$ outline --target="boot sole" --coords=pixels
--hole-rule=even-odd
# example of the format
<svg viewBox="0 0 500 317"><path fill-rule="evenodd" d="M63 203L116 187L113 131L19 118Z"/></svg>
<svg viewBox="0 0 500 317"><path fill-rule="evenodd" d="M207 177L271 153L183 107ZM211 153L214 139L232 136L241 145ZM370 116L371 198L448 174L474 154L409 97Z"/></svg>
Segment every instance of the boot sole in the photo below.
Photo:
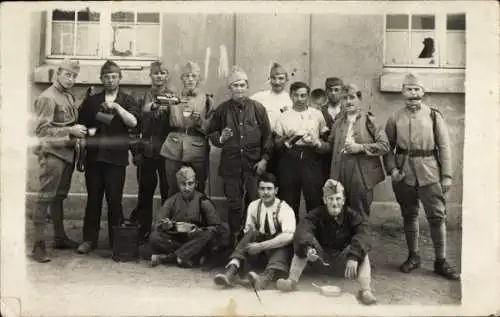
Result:
<svg viewBox="0 0 500 317"><path fill-rule="evenodd" d="M418 265L410 267L407 269L406 270L401 267L400 266L400 271L407 274L412 272L413 271L421 268L421 264Z"/></svg>
<svg viewBox="0 0 500 317"><path fill-rule="evenodd" d="M288 283L283 280L278 280L276 283L276 285L277 289L283 292L290 292L294 291L294 287L292 286Z"/></svg>
<svg viewBox="0 0 500 317"><path fill-rule="evenodd" d="M216 275L214 279L214 283L219 286L230 287L231 285L231 284L228 279L224 276Z"/></svg>

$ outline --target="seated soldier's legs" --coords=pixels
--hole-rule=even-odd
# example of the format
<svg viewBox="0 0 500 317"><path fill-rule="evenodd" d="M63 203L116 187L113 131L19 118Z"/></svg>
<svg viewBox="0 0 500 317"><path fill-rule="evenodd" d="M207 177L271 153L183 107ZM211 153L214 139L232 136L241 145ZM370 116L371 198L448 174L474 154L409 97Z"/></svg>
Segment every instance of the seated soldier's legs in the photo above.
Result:
<svg viewBox="0 0 500 317"><path fill-rule="evenodd" d="M180 261L184 263L189 263L198 258L211 246L211 242L216 238L216 234L214 231L206 230L202 230L193 237L174 252Z"/></svg>
<svg viewBox="0 0 500 317"><path fill-rule="evenodd" d="M266 256L268 260L266 266L266 270L273 270L277 271L282 274L287 272L289 268L290 263L290 259L293 251L291 246L287 246L278 248L265 251Z"/></svg>
<svg viewBox="0 0 500 317"><path fill-rule="evenodd" d="M152 254L170 254L177 250L182 244L178 242L176 238L169 234L165 232L157 230L153 230L150 236L149 242L150 244Z"/></svg>

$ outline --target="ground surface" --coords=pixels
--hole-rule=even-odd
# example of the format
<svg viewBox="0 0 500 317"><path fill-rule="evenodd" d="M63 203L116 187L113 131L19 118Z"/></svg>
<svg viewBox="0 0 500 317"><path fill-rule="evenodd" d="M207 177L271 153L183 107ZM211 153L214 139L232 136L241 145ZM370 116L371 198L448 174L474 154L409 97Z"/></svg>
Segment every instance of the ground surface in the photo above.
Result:
<svg viewBox="0 0 500 317"><path fill-rule="evenodd" d="M219 314L269 313L290 315L290 310L297 314L306 314L312 307L331 315L334 302L344 305L358 305L355 296L358 284L328 277L315 275L305 275L299 285L300 291L290 294L282 294L275 290L260 291L261 305L252 291L242 288L217 291L212 281L215 271L207 272L200 269L183 269L175 267L162 266L152 269L144 259L139 263L117 263L111 260L111 253L103 247L107 244L106 223L101 223L101 248L86 257L70 251L50 251L53 261L43 265L28 261L28 280L34 285L29 288L34 300L24 307L25 311L49 314L57 312L67 315L81 314L83 309L87 315L98 315L124 312L119 309L126 307L129 314L158 314L160 310L166 314L205 314L210 313ZM373 249L370 255L374 266L373 275L373 286L380 304L399 304L444 305L460 303L461 291L460 282L448 281L432 273L433 250L430 238L425 230L421 236L421 253L424 267L408 275L398 272L398 266L406 257L405 244L402 231L393 226L379 226L373 229ZM450 261L460 267L461 231L451 231L448 235ZM345 294L338 298L322 297L310 283L339 285ZM67 221L69 236L78 241L81 237L81 221ZM27 253L33 240L32 227L27 225ZM286 305L276 305L285 301ZM58 303L55 306L47 303Z"/></svg>

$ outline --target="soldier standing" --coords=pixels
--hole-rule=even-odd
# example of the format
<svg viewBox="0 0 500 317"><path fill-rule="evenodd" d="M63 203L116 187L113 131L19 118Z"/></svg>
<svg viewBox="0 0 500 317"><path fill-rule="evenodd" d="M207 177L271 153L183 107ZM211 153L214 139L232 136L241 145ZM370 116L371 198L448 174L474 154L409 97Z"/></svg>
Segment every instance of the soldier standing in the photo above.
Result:
<svg viewBox="0 0 500 317"><path fill-rule="evenodd" d="M35 133L41 142L35 149L35 153L38 157L39 169L38 179L40 183L39 193L32 216L35 229L35 243L32 256L35 261L42 263L51 261L46 252L45 240L46 214L50 207L55 237L54 249L62 249L75 248L79 245L67 237L63 221L63 200L67 197L71 184L72 175L74 168L74 138L84 138L87 132L86 127L77 123L78 110L71 89L74 85L80 69L79 62L65 59L58 67L53 84L36 99L34 106L34 110L36 117L36 126Z"/></svg>
<svg viewBox="0 0 500 317"><path fill-rule="evenodd" d="M400 206L403 218L405 235L409 253L408 259L401 265L400 269L403 273L408 273L421 266L421 260L419 254L419 222L418 218L419 208L418 200L422 202L430 228L431 236L435 250L434 272L451 280L459 280L461 275L446 260L446 204L444 195L450 188L452 181L452 163L450 143L447 126L441 113L422 102L424 94L424 86L414 74L409 74L405 77L402 87L402 93L405 99L405 107L395 112L388 120L386 126L386 133L390 142L391 150L385 157L385 164L387 172L391 175L394 193Z"/></svg>

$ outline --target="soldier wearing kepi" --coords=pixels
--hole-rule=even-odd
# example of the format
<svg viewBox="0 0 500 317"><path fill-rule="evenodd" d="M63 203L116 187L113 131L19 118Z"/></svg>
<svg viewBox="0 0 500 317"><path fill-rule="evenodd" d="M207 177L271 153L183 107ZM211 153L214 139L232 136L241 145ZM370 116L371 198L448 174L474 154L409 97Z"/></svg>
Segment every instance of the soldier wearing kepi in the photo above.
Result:
<svg viewBox="0 0 500 317"><path fill-rule="evenodd" d="M242 222L246 208L246 201L254 201L257 197L257 177L265 171L269 160L272 154L273 144L271 127L265 108L260 103L245 96L248 86L248 78L245 72L236 66L228 79L228 85L231 92L231 98L217 107L210 123L208 131L213 144L218 147L222 148L219 169L219 174L223 180L224 192L228 202L228 216L231 233L236 237L241 231Z"/></svg>
<svg viewBox="0 0 500 317"><path fill-rule="evenodd" d="M269 90L258 92L251 96L250 98L260 102L266 109L273 132L275 132L278 120L281 114L292 108L292 101L288 93L285 88L289 80L287 72L283 66L276 62L272 64L270 71L270 79L271 89ZM273 154L267 166L267 170L275 175L279 180L278 169L278 164L280 153L277 148L274 148Z"/></svg>
<svg viewBox="0 0 500 317"><path fill-rule="evenodd" d="M282 291L295 291L299 279L308 262L320 269L336 275L340 273L347 279L358 279L361 289L358 294L358 299L365 305L375 304L376 299L371 288L371 271L368 253L370 249L371 240L366 219L357 212L349 208L345 202L344 188L340 182L328 178L323 187L323 205L308 213L297 227L293 240L294 254L287 279L279 279L276 286Z"/></svg>
<svg viewBox="0 0 500 317"><path fill-rule="evenodd" d="M159 61L151 62L150 74L152 85L151 89L145 93L139 102L141 109L139 121L140 139L136 146L132 147L134 158L133 162L137 167L138 191L138 197L137 206L132 213L130 221L138 221L140 225L140 235L145 241L151 231L153 202L153 198L158 182L160 189L161 201L162 205L168 197L168 188L165 166L165 160L160 154L160 149L169 131L168 118L165 118L165 113L158 110L159 103L158 99L164 96L166 97L174 95L173 89L168 84L169 74L168 70L163 63Z"/></svg>
<svg viewBox="0 0 500 317"><path fill-rule="evenodd" d="M110 247L113 247L113 227L121 225L123 221L123 212L122 199L126 173L126 167L129 162L130 132L137 134L137 120L140 110L133 96L125 93L118 87L122 76L121 69L115 62L107 60L101 68L100 77L104 87L104 91L88 97L84 100L79 110L79 122L83 123L90 131L91 127L96 131L94 136L87 137L87 154L85 160L85 181L88 195L83 227L83 241L78 248L78 253L86 254L97 247L102 209L103 196L106 195L108 210L108 230Z"/></svg>
<svg viewBox="0 0 500 317"><path fill-rule="evenodd" d="M44 236L45 232L47 210L50 208L53 223L55 240L54 249L62 249L75 248L79 245L67 237L64 227L63 218L63 201L69 192L74 166L74 150L75 144L72 139L85 137L87 131L86 127L77 123L78 110L71 89L74 85L80 69L78 61L64 60L58 67L53 84L36 99L34 106L34 111L36 118L35 134L41 142L35 149L35 153L38 157L39 167L38 179L40 183L39 194L32 217L35 229L35 243L32 255L33 259L41 263L50 261L46 251L45 240Z"/></svg>
<svg viewBox="0 0 500 317"><path fill-rule="evenodd" d="M200 71L200 67L195 63L190 61L181 69L181 79L184 85L181 95L182 102L179 104L172 105L167 108L170 131L161 148L160 153L165 159L165 167L169 189L168 198L179 191L176 179L176 174L181 166L188 164L194 168L198 179L198 185L197 190L201 192L205 192L205 183L208 177L207 172L209 156L209 144L206 132L212 115L214 106L212 98L208 95L201 92L199 86L201 82Z"/></svg>
<svg viewBox="0 0 500 317"><path fill-rule="evenodd" d="M365 112L361 107L362 93L355 85L345 85L342 89L342 97L344 110L337 118L333 125L324 151L328 152L332 151L332 161L329 178L339 180L346 189L347 202L350 207L368 217L373 199L373 188L385 178L381 157L389 152L389 143L383 127L378 125L373 115L369 112Z"/></svg>
<svg viewBox="0 0 500 317"><path fill-rule="evenodd" d="M403 218L405 235L409 252L408 258L400 267L402 272L408 273L421 266L418 243L419 239L419 200L422 202L430 228L431 236L435 250L434 272L451 280L459 280L461 275L446 260L446 204L444 195L450 188L452 181L452 163L450 143L446 122L440 112L423 103L424 87L420 80L413 74L409 74L405 77L402 87L402 93L405 99L405 107L395 112L388 120L386 126L386 133L390 142L391 150L384 158L386 170L391 175L394 193L399 204Z"/></svg>

